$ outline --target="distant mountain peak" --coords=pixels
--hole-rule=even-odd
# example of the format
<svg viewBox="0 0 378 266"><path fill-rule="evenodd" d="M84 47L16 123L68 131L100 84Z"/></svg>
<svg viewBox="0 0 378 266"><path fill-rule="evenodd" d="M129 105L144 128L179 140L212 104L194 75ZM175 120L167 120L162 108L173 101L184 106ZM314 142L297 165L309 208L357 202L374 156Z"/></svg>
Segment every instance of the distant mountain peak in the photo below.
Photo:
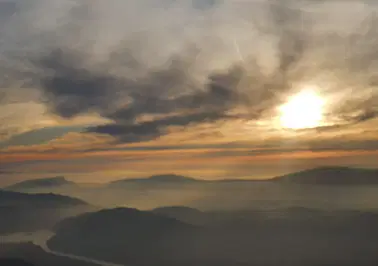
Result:
<svg viewBox="0 0 378 266"><path fill-rule="evenodd" d="M189 177L173 174L163 174L161 175L154 175L148 178L149 180L165 182L174 182L191 181L195 181L195 179Z"/></svg>
<svg viewBox="0 0 378 266"><path fill-rule="evenodd" d="M378 169L367 169L355 168L339 166L325 166L306 170L281 176L273 179L275 181L290 183L307 184L334 185L361 185L378 184Z"/></svg>
<svg viewBox="0 0 378 266"><path fill-rule="evenodd" d="M17 204L26 204L35 205L39 203L45 204L76 205L87 205L87 203L82 200L67 196L60 195L51 193L43 193L33 194L18 192L3 190L0 189L0 205L6 203L13 202L17 202Z"/></svg>
<svg viewBox="0 0 378 266"><path fill-rule="evenodd" d="M346 171L363 170L367 170L365 169L356 168L344 166L319 166L319 167L308 169L301 172L318 171L336 171L334 172L341 171Z"/></svg>
<svg viewBox="0 0 378 266"><path fill-rule="evenodd" d="M58 177L45 178L28 180L17 183L6 188L9 189L30 189L34 188L53 187L67 185L73 184L73 182L66 180L66 178L62 176L56 176Z"/></svg>
<svg viewBox="0 0 378 266"><path fill-rule="evenodd" d="M203 213L199 210L191 207L183 206L166 206L162 207L159 207L152 210L152 212L160 213L171 212L183 212L188 213L186 212L195 213Z"/></svg>
<svg viewBox="0 0 378 266"><path fill-rule="evenodd" d="M145 231L143 232L154 230L161 233L161 229L173 226L189 226L173 218L164 216L148 211L143 211L133 208L118 207L113 209L104 209L94 212L89 212L73 217L64 220L56 226L56 231L71 227L72 225L79 226L82 232L87 230L96 232L105 228L118 229L117 233L122 235L122 231L126 231L132 233L139 231Z"/></svg>
<svg viewBox="0 0 378 266"><path fill-rule="evenodd" d="M162 174L158 175L154 175L147 178L137 178L127 179L117 180L111 183L110 184L110 185L114 185L133 182L142 183L181 183L194 182L199 181L199 180L189 177L173 174Z"/></svg>

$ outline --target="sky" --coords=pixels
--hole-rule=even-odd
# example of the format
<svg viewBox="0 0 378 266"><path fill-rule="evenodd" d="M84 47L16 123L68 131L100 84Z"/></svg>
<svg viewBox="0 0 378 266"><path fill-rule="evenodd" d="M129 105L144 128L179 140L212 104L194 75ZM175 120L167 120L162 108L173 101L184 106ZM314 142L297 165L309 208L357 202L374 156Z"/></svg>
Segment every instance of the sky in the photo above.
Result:
<svg viewBox="0 0 378 266"><path fill-rule="evenodd" d="M206 179L244 178L249 179L264 179L304 169L330 165L370 168L378 168L378 29L377 4L373 1L331 0L327 1L303 0L293 1L257 0L233 1L211 0L0 0L0 186L28 179L61 175L78 182L106 182L121 178L143 177L155 174L173 173ZM313 96L303 97L308 91L317 96L318 105ZM290 123L282 123L287 117Z"/></svg>

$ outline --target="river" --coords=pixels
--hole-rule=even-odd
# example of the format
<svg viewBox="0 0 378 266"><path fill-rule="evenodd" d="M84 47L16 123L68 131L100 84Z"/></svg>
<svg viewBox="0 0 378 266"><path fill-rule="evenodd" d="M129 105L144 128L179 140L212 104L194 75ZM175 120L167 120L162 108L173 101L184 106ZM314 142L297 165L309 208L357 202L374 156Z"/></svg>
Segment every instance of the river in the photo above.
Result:
<svg viewBox="0 0 378 266"><path fill-rule="evenodd" d="M68 254L51 250L47 245L47 241L55 234L49 231L36 231L38 232L26 233L20 233L9 235L4 236L0 236L1 243L14 243L31 242L39 246L46 252L56 256L68 258L74 260L90 263L101 266L127 266L122 264L116 264L79 256Z"/></svg>

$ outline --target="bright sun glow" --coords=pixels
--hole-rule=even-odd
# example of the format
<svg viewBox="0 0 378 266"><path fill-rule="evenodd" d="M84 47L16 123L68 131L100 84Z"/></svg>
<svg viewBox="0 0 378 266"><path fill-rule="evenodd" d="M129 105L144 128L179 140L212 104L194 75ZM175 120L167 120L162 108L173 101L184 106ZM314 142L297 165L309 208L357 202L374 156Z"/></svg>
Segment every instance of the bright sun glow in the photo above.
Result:
<svg viewBox="0 0 378 266"><path fill-rule="evenodd" d="M314 128L320 126L323 119L323 112L324 100L317 94L313 90L309 89L303 91L296 95L291 98L287 103L280 107L281 116L280 120L282 127L291 129L295 129Z"/></svg>

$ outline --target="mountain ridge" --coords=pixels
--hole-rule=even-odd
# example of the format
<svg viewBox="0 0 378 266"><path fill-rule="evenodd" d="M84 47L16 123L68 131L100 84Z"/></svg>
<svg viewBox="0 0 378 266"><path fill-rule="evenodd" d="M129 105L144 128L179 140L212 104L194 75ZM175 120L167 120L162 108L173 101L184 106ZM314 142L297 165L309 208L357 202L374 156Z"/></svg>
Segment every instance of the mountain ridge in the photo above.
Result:
<svg viewBox="0 0 378 266"><path fill-rule="evenodd" d="M270 179L273 182L277 182L297 184L328 185L378 185L378 169L372 169L356 168L337 166L323 166L325 167L320 167L309 169L280 176Z"/></svg>
<svg viewBox="0 0 378 266"><path fill-rule="evenodd" d="M310 183L319 184L360 184L358 183L367 184L378 184L378 169L373 169L357 168L338 166L324 166L322 167L312 168L299 171L262 180L263 179L231 179L209 180L203 180L185 176L172 174L159 175L155 175L145 178L140 178L122 179L110 182L109 185L124 184L131 182L153 182L157 183L161 182L174 183L186 182L211 183L226 183L249 182L288 182L306 184L304 183L312 184ZM335 181L334 175L338 175L338 179Z"/></svg>
<svg viewBox="0 0 378 266"><path fill-rule="evenodd" d="M80 199L75 198L67 196L60 195L52 193L43 193L31 194L0 189L0 204L4 204L4 202L10 202L30 204L42 203L44 204L47 202L54 204L57 203L61 203L64 205L85 205L89 204Z"/></svg>
<svg viewBox="0 0 378 266"><path fill-rule="evenodd" d="M146 178L138 178L122 179L113 181L107 184L111 186L115 185L131 183L135 182L138 183L186 183L199 182L203 182L206 180L201 180L190 177L182 176L184 175L168 174L163 174L159 175L153 175Z"/></svg>
<svg viewBox="0 0 378 266"><path fill-rule="evenodd" d="M34 189L43 188L47 188L60 187L68 185L75 185L76 183L67 180L65 177L61 176L57 176L55 177L34 179L22 181L5 187L5 189L10 190Z"/></svg>
<svg viewBox="0 0 378 266"><path fill-rule="evenodd" d="M345 184L350 185L367 185L369 184L378 185L378 169L373 169L357 168L338 166L325 166L308 169L274 177L267 179L230 179L208 180L204 180L186 176L169 173L165 174L153 175L148 177L123 179L115 180L104 184L105 187L111 187L120 185L135 184L150 184L154 185L159 184L203 184L252 183L279 183L306 184L341 185ZM34 189L53 189L73 185L78 185L74 182L68 181L65 177L59 176L58 177L34 179L24 181L2 188L3 190L23 192Z"/></svg>
<svg viewBox="0 0 378 266"><path fill-rule="evenodd" d="M41 230L49 230L59 221L64 218L95 209L94 207L81 200L66 196L56 195L51 193L45 194L32 194L10 191L0 190L0 234L10 234L22 232L31 232Z"/></svg>

